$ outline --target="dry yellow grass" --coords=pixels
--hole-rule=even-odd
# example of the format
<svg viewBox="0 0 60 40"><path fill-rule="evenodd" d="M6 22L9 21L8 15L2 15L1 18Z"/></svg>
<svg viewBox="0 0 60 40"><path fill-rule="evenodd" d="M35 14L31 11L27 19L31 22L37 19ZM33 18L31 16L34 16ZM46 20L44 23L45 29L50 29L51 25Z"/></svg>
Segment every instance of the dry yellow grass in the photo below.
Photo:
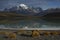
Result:
<svg viewBox="0 0 60 40"><path fill-rule="evenodd" d="M32 33L32 37L36 37L40 36L40 35L39 31L35 30L37 31L34 30Z"/></svg>
<svg viewBox="0 0 60 40"><path fill-rule="evenodd" d="M51 32L45 32L44 34L45 36L49 36Z"/></svg>
<svg viewBox="0 0 60 40"><path fill-rule="evenodd" d="M8 38L15 39L16 39L16 34L14 33L10 33L8 36Z"/></svg>
<svg viewBox="0 0 60 40"><path fill-rule="evenodd" d="M52 32L53 35L58 35L60 33L56 32Z"/></svg>

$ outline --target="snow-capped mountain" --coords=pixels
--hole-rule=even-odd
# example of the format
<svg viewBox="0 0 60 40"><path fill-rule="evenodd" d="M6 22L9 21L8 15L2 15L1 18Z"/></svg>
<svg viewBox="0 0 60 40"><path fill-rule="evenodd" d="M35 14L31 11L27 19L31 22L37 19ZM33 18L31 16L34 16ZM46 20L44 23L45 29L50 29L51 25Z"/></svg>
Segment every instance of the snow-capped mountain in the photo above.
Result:
<svg viewBox="0 0 60 40"><path fill-rule="evenodd" d="M30 15L35 15L41 11L42 11L42 9L38 7L39 8L30 7L24 4L20 4L20 5L12 7L8 9L6 9L3 11L15 12L18 14Z"/></svg>
<svg viewBox="0 0 60 40"><path fill-rule="evenodd" d="M9 8L10 9L5 8L4 11L11 12L13 12L17 14L20 14L30 16L28 15L35 16L42 16L52 13L58 13L59 12L60 14L60 8L50 8L45 10L41 10L43 9L39 7L30 7L24 4L20 4L20 5Z"/></svg>
<svg viewBox="0 0 60 40"><path fill-rule="evenodd" d="M24 4L20 4L19 7L22 7L24 9L28 9L29 7L28 6Z"/></svg>

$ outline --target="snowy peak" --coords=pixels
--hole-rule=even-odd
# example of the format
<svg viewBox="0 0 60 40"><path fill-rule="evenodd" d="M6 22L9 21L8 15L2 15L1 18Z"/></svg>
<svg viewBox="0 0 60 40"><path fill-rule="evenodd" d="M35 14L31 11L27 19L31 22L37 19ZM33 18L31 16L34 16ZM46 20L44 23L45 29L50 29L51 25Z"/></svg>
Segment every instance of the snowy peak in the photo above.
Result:
<svg viewBox="0 0 60 40"><path fill-rule="evenodd" d="M15 6L13 7L8 9L4 9L4 11L10 12L14 12L18 14L30 15L35 15L39 13L40 13L41 9L42 10L39 6L39 8L30 7L24 4L19 4L21 5Z"/></svg>
<svg viewBox="0 0 60 40"><path fill-rule="evenodd" d="M28 6L24 4L19 4L21 5L17 6L18 10L20 7L24 9L28 9Z"/></svg>

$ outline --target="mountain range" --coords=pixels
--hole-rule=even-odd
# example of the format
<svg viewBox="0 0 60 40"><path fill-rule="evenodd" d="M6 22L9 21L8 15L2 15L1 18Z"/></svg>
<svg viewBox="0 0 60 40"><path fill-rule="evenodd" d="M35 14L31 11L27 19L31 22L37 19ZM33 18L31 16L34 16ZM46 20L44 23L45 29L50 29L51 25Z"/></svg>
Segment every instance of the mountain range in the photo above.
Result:
<svg viewBox="0 0 60 40"><path fill-rule="evenodd" d="M32 7L28 7L28 6L24 4L20 4L19 6L15 6L8 9L6 8L5 7L4 11L9 12L14 12L18 14L28 15L32 15L30 16L35 15L41 12L42 10L42 8L38 7L36 8Z"/></svg>
<svg viewBox="0 0 60 40"><path fill-rule="evenodd" d="M3 10L6 12L10 12L23 15L28 16L43 16L44 17L48 15L51 16L51 15L54 16L54 13L57 17L59 15L60 17L60 8L49 8L45 10L44 10L40 7L30 7L24 4L20 4L19 6L15 6L8 9L6 8Z"/></svg>

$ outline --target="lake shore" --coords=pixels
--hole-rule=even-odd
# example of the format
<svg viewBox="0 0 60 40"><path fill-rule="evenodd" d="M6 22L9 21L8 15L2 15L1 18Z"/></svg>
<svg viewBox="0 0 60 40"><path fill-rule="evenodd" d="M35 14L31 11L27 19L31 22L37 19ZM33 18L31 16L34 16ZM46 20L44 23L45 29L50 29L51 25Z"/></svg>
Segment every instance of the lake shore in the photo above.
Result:
<svg viewBox="0 0 60 40"><path fill-rule="evenodd" d="M60 32L60 30L47 30L47 31L46 30L36 30L39 31L40 35L39 37L37 36L37 37L33 37L28 35L32 35L32 34L30 34L31 32L35 30L7 30L7 29L0 29L0 32L17 33L18 31L20 31L20 34L16 34L16 40L49 40L50 39L50 40L57 40L57 39L60 40L59 36L60 37L60 35L49 35L48 34L46 35L45 33L48 33L48 32ZM1 38L3 38L3 40L8 40L8 38L1 37L1 34L0 35ZM22 33L23 35L21 35L21 32L24 32ZM15 39L11 39L11 40L15 40ZM41 33L42 33L42 34ZM44 34L43 33L44 33ZM10 39L9 39L10 40Z"/></svg>

